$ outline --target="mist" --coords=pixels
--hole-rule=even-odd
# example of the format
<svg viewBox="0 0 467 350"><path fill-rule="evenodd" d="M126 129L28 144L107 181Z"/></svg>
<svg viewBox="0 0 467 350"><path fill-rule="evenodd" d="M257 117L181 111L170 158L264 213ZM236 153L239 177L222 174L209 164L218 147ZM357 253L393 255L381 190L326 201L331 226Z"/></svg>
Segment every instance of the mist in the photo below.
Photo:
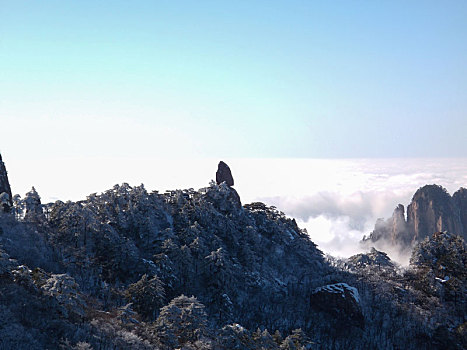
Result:
<svg viewBox="0 0 467 350"><path fill-rule="evenodd" d="M361 243L362 239L373 231L377 218L389 218L397 205L402 203L406 208L417 189L427 184L437 184L446 188L451 194L461 187L467 187L467 159L379 159L377 160L351 160L331 161L328 167L319 166L320 174L308 177L314 180L312 184L300 182L302 193L287 194L261 197L260 200L275 206L297 220L299 227L306 228L310 237L322 251L336 257L346 258L355 254L368 251L372 246L387 253L391 259L402 265L408 265L411 251L384 241ZM322 183L324 187L320 188L315 183ZM328 180L333 178L334 184Z"/></svg>

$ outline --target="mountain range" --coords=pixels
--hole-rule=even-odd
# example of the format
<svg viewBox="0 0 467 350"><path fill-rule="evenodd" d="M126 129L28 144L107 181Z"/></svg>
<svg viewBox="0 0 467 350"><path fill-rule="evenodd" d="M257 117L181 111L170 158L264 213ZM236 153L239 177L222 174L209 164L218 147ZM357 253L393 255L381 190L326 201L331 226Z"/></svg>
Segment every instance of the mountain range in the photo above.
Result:
<svg viewBox="0 0 467 350"><path fill-rule="evenodd" d="M364 241L377 242L381 240L388 242L393 245L399 245L404 249L413 247L417 243L421 241L435 232L447 231L459 235L467 240L467 189L461 188L451 196L442 186L432 184L424 186L418 189L415 193L410 203L407 207L407 215L405 215L405 207L400 203L395 209L391 218L386 220L382 219L378 219L372 232L368 238L364 238Z"/></svg>
<svg viewBox="0 0 467 350"><path fill-rule="evenodd" d="M42 204L39 194L34 188L23 197L12 196L4 163L0 159L0 189L3 209L0 216L0 349L463 349L467 347L467 257L465 241L465 189L452 197L436 185L417 191L407 221L402 208L388 221L392 226L379 236L412 246L410 267L401 267L381 251L373 249L346 259L337 259L323 254L296 222L277 209L260 202L242 204L241 197L234 188L233 176L226 163L219 163L215 179L206 188L167 191L163 193L147 191L143 186L117 185L101 193L90 194L85 200ZM379 240L376 228L370 239Z"/></svg>

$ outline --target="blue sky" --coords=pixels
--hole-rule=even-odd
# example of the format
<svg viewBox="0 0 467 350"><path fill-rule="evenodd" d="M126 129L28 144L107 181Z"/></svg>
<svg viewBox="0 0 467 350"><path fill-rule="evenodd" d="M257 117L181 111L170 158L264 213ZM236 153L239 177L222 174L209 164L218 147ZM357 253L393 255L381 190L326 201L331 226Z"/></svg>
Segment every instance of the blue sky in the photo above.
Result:
<svg viewBox="0 0 467 350"><path fill-rule="evenodd" d="M4 130L0 150L6 156L17 159L78 156L87 157L267 157L352 158L373 157L467 157L467 1L208 1L0 1L0 118Z"/></svg>

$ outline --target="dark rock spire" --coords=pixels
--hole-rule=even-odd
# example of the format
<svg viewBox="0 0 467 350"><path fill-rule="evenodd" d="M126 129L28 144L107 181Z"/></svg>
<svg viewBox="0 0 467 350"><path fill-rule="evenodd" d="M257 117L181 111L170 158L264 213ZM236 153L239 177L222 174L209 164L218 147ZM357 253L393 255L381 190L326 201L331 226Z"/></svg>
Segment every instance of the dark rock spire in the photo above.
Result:
<svg viewBox="0 0 467 350"><path fill-rule="evenodd" d="M216 173L216 184L220 184L225 181L228 186L232 186L234 185L234 181L232 176L231 171L228 165L222 161L220 161L218 165L218 169Z"/></svg>
<svg viewBox="0 0 467 350"><path fill-rule="evenodd" d="M2 157L0 153L0 199L1 203L0 203L3 207L2 209L6 211L10 210L9 209L12 205L12 195L10 185L8 179L7 173L4 162L2 161Z"/></svg>

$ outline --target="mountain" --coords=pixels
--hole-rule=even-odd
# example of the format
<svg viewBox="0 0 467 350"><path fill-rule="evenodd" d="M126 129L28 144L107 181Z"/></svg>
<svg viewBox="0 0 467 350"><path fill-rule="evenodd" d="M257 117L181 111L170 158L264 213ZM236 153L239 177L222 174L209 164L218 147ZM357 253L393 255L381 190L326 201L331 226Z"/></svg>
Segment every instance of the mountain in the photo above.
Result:
<svg viewBox="0 0 467 350"><path fill-rule="evenodd" d="M22 200L18 198L9 212L0 214L0 349L291 349L462 349L467 345L465 260L465 243L460 236L443 234L430 237L415 249L412 264L407 270L401 269L383 252L375 250L344 260L324 256L297 223L274 207L258 202L242 205L225 166L222 174L206 188L168 191L164 193L149 192L142 186L118 185L99 194L91 194L85 200L42 204L34 187Z"/></svg>
<svg viewBox="0 0 467 350"><path fill-rule="evenodd" d="M363 241L372 242L385 241L393 245L397 245L403 248L409 248L418 242L436 232L447 231L461 236L467 239L467 189L461 188L451 196L443 187L436 185L426 185L417 190L407 208L407 220L405 217L405 210L403 205L399 204L396 208L391 218L386 220L379 218L375 225L375 228L368 238Z"/></svg>

